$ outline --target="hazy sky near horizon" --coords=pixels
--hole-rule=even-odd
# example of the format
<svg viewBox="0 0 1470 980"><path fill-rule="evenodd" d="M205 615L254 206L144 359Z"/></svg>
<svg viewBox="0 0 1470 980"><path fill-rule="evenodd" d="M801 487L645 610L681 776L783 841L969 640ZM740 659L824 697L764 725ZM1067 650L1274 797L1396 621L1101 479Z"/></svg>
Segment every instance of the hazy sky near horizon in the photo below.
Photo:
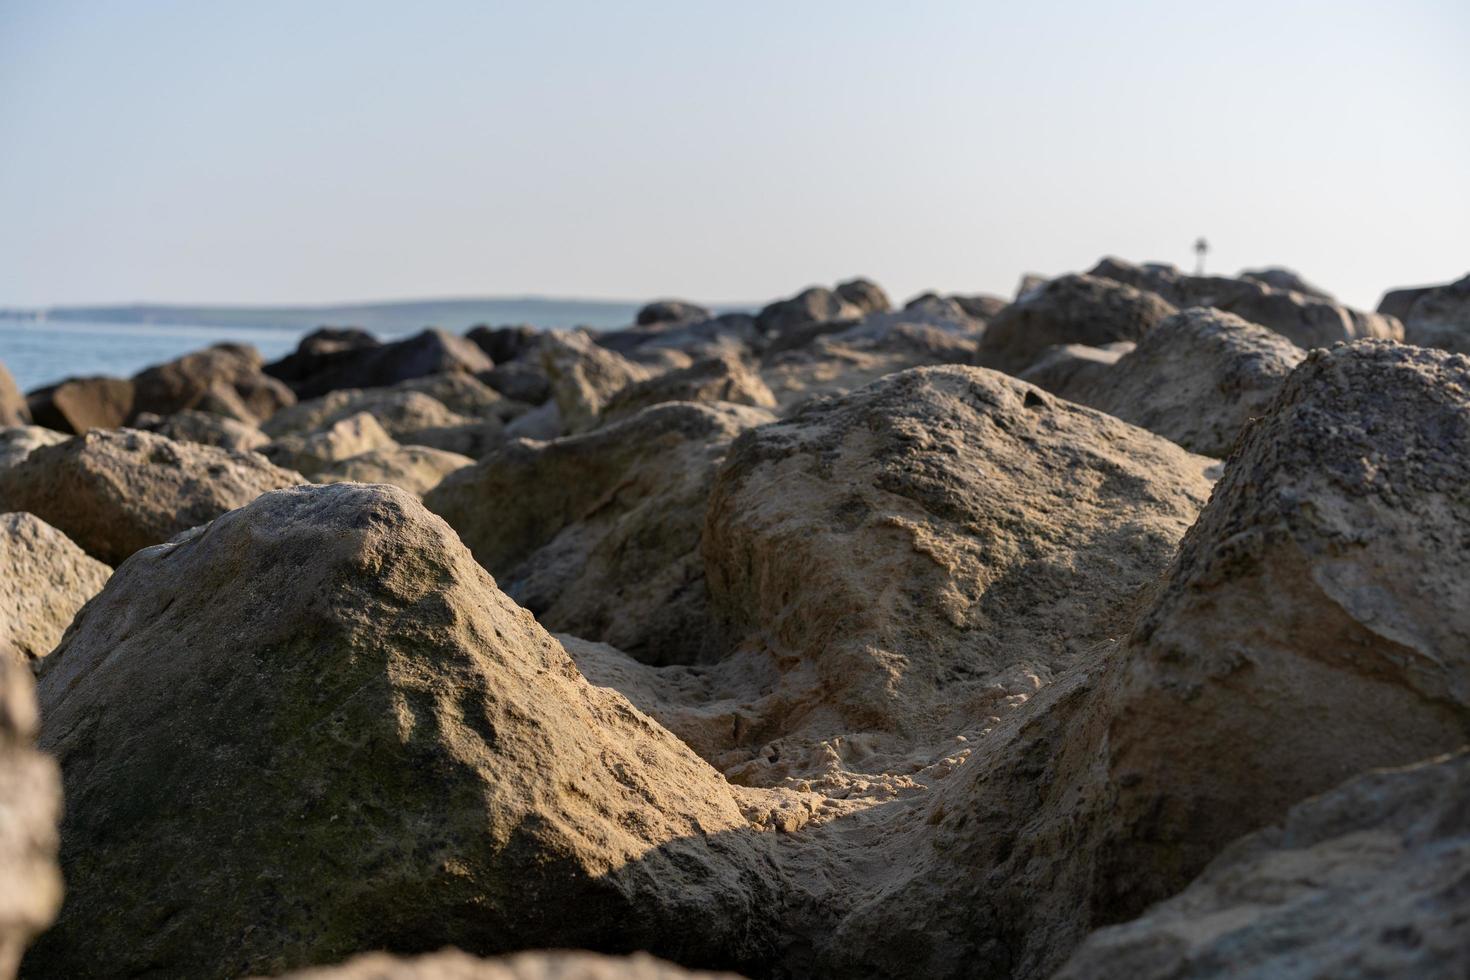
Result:
<svg viewBox="0 0 1470 980"><path fill-rule="evenodd" d="M1454 279L1470 271L1470 9L1466 0L1073 3L687 2L279 2L0 0L0 306L106 302L277 303L500 294L756 301L860 273L875 278L899 299L923 290L1011 292L1020 273L1084 269L1104 254L1189 265L1196 236L1210 238L1212 271L1285 263L1355 305L1372 306L1386 287Z"/></svg>

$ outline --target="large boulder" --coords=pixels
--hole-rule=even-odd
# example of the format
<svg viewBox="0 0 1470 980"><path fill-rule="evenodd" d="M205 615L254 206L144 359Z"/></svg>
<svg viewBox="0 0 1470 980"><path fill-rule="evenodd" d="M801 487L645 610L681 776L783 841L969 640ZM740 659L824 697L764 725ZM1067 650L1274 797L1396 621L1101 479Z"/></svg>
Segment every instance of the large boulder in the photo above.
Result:
<svg viewBox="0 0 1470 980"><path fill-rule="evenodd" d="M249 423L259 422L296 401L294 393L280 380L262 373L263 360L255 348L247 345L227 343L215 345L143 371L133 377L133 418L143 412L162 416L190 409L201 409Z"/></svg>
<svg viewBox="0 0 1470 980"><path fill-rule="evenodd" d="M31 422L31 414L25 398L17 386L13 378L3 364L0 362L0 427L24 426Z"/></svg>
<svg viewBox="0 0 1470 980"><path fill-rule="evenodd" d="M833 933L834 955L843 962L897 964L931 975L1047 977L1092 929L1128 920L1187 886L1232 840L1288 819L1290 807L1372 768L1410 764L1465 745L1470 731L1470 550L1460 546L1470 532L1470 359L1384 342L1361 342L1310 353L1284 385L1267 414L1241 435L1211 498L1133 626L1100 643L1066 676L1043 688L980 742L966 765L932 797L903 844L913 858L877 901L861 904ZM1242 910L1194 923L1203 942L1213 927L1248 920ZM863 937L875 935L909 954L899 958ZM1259 952L1269 935L1239 940Z"/></svg>
<svg viewBox="0 0 1470 980"><path fill-rule="evenodd" d="M705 641L707 612L699 547L707 499L714 472L734 436L773 417L757 408L675 402L656 405L624 420L581 435L545 442L515 440L469 469L452 474L424 498L428 507L445 518L510 596L536 614L548 628L610 643L652 664L699 660Z"/></svg>
<svg viewBox="0 0 1470 980"><path fill-rule="evenodd" d="M1110 256L1100 261L1089 274L1129 284L1156 294L1179 308L1209 306L1231 313L1278 332L1303 349L1326 346L1337 342L1368 338L1404 340L1403 326L1394 317L1354 310L1318 296L1275 287L1259 280L1185 275L1171 266L1156 264L1136 265Z"/></svg>
<svg viewBox="0 0 1470 980"><path fill-rule="evenodd" d="M313 481L319 483L349 482L393 485L421 497L440 483L449 474L474 464L475 460L467 456L423 446L396 446L375 449L332 463L314 475Z"/></svg>
<svg viewBox="0 0 1470 980"><path fill-rule="evenodd" d="M769 952L773 876L727 784L680 742L614 693L587 684L557 642L499 590L446 525L397 488L341 484L275 492L123 564L43 666L39 684L44 722L40 744L62 767L67 805L61 834L67 896L56 924L26 956L34 976L136 975L230 977L334 961L367 950L414 952L451 945L482 954L540 946L663 952L694 964L756 963Z"/></svg>
<svg viewBox="0 0 1470 980"><path fill-rule="evenodd" d="M115 566L137 550L158 543L246 503L265 491L305 482L301 474L281 469L255 453L239 453L191 443L180 443L152 433L125 429L93 430L58 445L37 449L15 466L0 471L0 510L31 512L69 537L95 558Z"/></svg>
<svg viewBox="0 0 1470 980"><path fill-rule="evenodd" d="M855 320L861 318L865 311L835 291L824 287L813 286L790 298L774 302L761 309L755 319L756 330L763 335L776 336L808 324L840 320Z"/></svg>
<svg viewBox="0 0 1470 980"><path fill-rule="evenodd" d="M1225 457L1239 432L1251 418L1263 415L1293 368L1303 360L1305 353L1280 334L1219 310L1198 307L1185 310L1161 322L1106 371L1084 372L1058 391L1061 396L1094 407L1163 436L1198 454Z"/></svg>
<svg viewBox="0 0 1470 980"><path fill-rule="evenodd" d="M1137 341L1157 324L1176 311L1174 306L1149 292L1092 275L1073 275L1060 277L1026 293L990 319L980 342L980 364L1015 374L1025 369L1051 346L1065 344L1096 346L1119 341Z"/></svg>
<svg viewBox="0 0 1470 980"><path fill-rule="evenodd" d="M358 328L322 327L304 336L294 352L276 361L263 366L263 372L282 381L296 391L312 377L350 360L362 352L381 347L381 342L369 332Z"/></svg>
<svg viewBox="0 0 1470 980"><path fill-rule="evenodd" d="M27 396L32 419L38 425L54 430L71 434L79 434L94 428L117 428L134 415L134 390L131 381L108 377L75 377L34 391Z"/></svg>
<svg viewBox="0 0 1470 980"><path fill-rule="evenodd" d="M760 685L708 752L727 773L766 786L783 778L907 772L953 751L955 736L974 737L990 716L1079 661L1093 646L1127 628L1129 603L1163 570L1209 492L1205 459L1109 416L1059 400L996 372L952 365L903 371L840 398L813 401L783 421L753 430L736 439L715 481L702 541L713 622L709 632L730 658L748 661Z"/></svg>
<svg viewBox="0 0 1470 980"><path fill-rule="evenodd" d="M537 358L530 357L505 363L499 363L488 372L482 372L475 377L510 400L534 406L542 405L552 397L551 387L545 371Z"/></svg>
<svg viewBox="0 0 1470 980"><path fill-rule="evenodd" d="M1281 823L1232 844L1181 894L1151 909L1139 919L1092 933L1056 976L1056 980L1188 980L1231 977L1412 977L1427 980L1458 980L1470 974L1470 890L1464 886L1470 863L1470 754L1464 753L1408 768L1370 773L1292 808Z"/></svg>
<svg viewBox="0 0 1470 980"><path fill-rule="evenodd" d="M71 436L35 425L24 425L0 428L0 469L4 469L19 463L35 449L64 442Z"/></svg>
<svg viewBox="0 0 1470 980"><path fill-rule="evenodd" d="M708 308L690 302L679 300L659 300L650 303L641 308L635 316L635 325L644 326L707 320L714 315Z"/></svg>
<svg viewBox="0 0 1470 980"><path fill-rule="evenodd" d="M616 393L629 384L647 379L652 374L650 370L596 344L586 333L579 331L559 331L546 334L540 345L541 363L567 433L582 432L596 425L602 410Z"/></svg>
<svg viewBox="0 0 1470 980"><path fill-rule="evenodd" d="M1398 293L1388 293L1379 307L1381 312L1385 306L1403 306L1404 339L1408 343L1420 346L1437 348L1470 355L1470 275L1446 285L1415 290L1399 291L1411 294L1403 305L1393 302Z"/></svg>
<svg viewBox="0 0 1470 980"><path fill-rule="evenodd" d="M188 409L166 416L144 413L134 419L130 427L159 434L176 441L197 443L235 451L253 451L269 443L270 439L255 424L211 412Z"/></svg>
<svg viewBox="0 0 1470 980"><path fill-rule="evenodd" d="M507 326L495 328L479 325L468 331L465 337L481 348L496 366L518 359L534 349L541 335L541 331L529 325Z"/></svg>
<svg viewBox="0 0 1470 980"><path fill-rule="evenodd" d="M322 471L334 464L371 451L397 448L397 443L368 412L358 412L310 434L293 434L285 436L263 447L259 452L278 466L295 471L313 479Z"/></svg>
<svg viewBox="0 0 1470 980"><path fill-rule="evenodd" d="M340 965L291 972L282 980L740 980L736 974L690 971L642 953L621 957L569 951L529 952L499 958L481 959L457 950L447 950L411 958L402 958L380 953L365 954Z"/></svg>
<svg viewBox="0 0 1470 980"><path fill-rule="evenodd" d="M0 656L34 663L51 652L79 609L104 586L112 570L89 556L59 531L30 513L0 513Z"/></svg>
<svg viewBox="0 0 1470 980"><path fill-rule="evenodd" d="M58 838L57 827L61 811L60 780L55 761L32 748L39 722L30 669L7 651L0 648L0 883L0 980L12 980L22 954L30 940L50 924L61 902L63 886L57 863Z"/></svg>
<svg viewBox="0 0 1470 980"><path fill-rule="evenodd" d="M292 387L300 398L313 398L339 389L384 387L414 378L451 372L474 373L491 369L494 365L477 344L467 339L436 329L430 329L399 341L373 346L355 344L329 355L321 368L293 382Z"/></svg>
<svg viewBox="0 0 1470 980"><path fill-rule="evenodd" d="M611 397L602 410L602 423L628 417L651 405L673 401L710 403L717 402L772 408L777 404L775 397L760 376L740 358L728 355L703 359L687 368L667 372L646 380L627 385Z"/></svg>
<svg viewBox="0 0 1470 980"><path fill-rule="evenodd" d="M1205 512L1186 537L1166 584L1134 630L1126 662L1110 693L1110 762L1120 809L1139 817L1118 822L1117 835L1138 841L1117 844L1115 863L1196 871L1228 840L1282 818L1290 805L1370 767L1404 765L1456 747L1470 739L1470 548L1470 410L1470 359L1384 342L1367 342L1315 352L1292 374L1264 419L1243 434ZM1212 761L1202 778L1183 780L1205 758Z"/></svg>
<svg viewBox="0 0 1470 980"><path fill-rule="evenodd" d="M834 291L838 298L857 309L862 315L886 312L892 309L892 303L885 291L876 282L860 277L837 284Z"/></svg>

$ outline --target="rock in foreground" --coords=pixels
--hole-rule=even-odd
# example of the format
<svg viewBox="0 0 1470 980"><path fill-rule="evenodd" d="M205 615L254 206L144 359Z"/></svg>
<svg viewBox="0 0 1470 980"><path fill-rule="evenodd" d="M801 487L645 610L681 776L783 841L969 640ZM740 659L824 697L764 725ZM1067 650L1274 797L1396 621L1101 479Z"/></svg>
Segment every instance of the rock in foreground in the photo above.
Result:
<svg viewBox="0 0 1470 980"><path fill-rule="evenodd" d="M32 749L37 726L37 711L30 668L0 649L0 980L11 980L27 943L51 922L61 901L62 881L57 866L57 824L61 808L60 783L54 760Z"/></svg>
<svg viewBox="0 0 1470 980"><path fill-rule="evenodd" d="M42 746L61 762L67 803L61 853L69 890L57 924L27 956L31 976L151 975L208 978L274 972L376 949L415 951L453 945L482 954L535 946L650 950L691 962L738 963L763 952L771 902L745 821L720 776L618 695L586 684L559 645L500 591L444 523L398 489L344 484L277 491L123 565L41 672Z"/></svg>

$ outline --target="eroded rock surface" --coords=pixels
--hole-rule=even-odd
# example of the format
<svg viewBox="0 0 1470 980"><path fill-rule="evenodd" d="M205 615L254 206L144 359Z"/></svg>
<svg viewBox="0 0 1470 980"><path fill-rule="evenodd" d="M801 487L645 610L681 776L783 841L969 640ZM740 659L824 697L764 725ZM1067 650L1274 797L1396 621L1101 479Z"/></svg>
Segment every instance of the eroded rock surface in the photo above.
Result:
<svg viewBox="0 0 1470 980"><path fill-rule="evenodd" d="M1470 892L1465 883L1470 861L1470 754L1361 776L1292 808L1282 823L1231 844L1183 893L1147 911L1140 919L1092 933L1057 975L1057 980L1198 980L1209 978L1337 977L1344 978L1416 977L1426 980L1456 980L1470 973L1470 947L1465 928L1470 919Z"/></svg>
<svg viewBox="0 0 1470 980"><path fill-rule="evenodd" d="M0 470L12 466L22 461L34 450L43 447L65 442L71 436L38 426L23 425L0 428Z"/></svg>
<svg viewBox="0 0 1470 980"><path fill-rule="evenodd" d="M550 332L543 337L539 348L541 363L567 433L582 432L596 425L602 410L614 396L627 385L647 379L652 374L650 370L596 344L582 331Z"/></svg>
<svg viewBox="0 0 1470 980"><path fill-rule="evenodd" d="M1190 308L1162 321L1107 371L1082 372L1060 388L1061 396L1096 408L1161 435L1196 453L1218 457L1227 455L1234 440L1249 419L1263 415L1291 371L1306 354L1279 333L1211 308Z"/></svg>
<svg viewBox="0 0 1470 980"><path fill-rule="evenodd" d="M83 604L102 589L112 569L87 555L62 533L30 513L4 513L0 515L0 655L32 663L50 653Z"/></svg>
<svg viewBox="0 0 1470 980"><path fill-rule="evenodd" d="M0 471L0 511L29 511L56 528L98 560L114 566L139 549L168 540L177 533L209 521L227 511L247 503L265 491L305 482L300 474L277 467L258 454L232 452L198 444L175 442L157 434L128 429L91 431L60 444L32 451L21 463Z"/></svg>
<svg viewBox="0 0 1470 980"><path fill-rule="evenodd" d="M655 405L627 419L578 436L546 442L515 440L469 469L452 474L425 498L429 508L445 518L510 596L535 613L549 628L611 643L652 663L697 661L705 644L706 605L699 546L706 504L716 467L736 434L773 417L753 407L673 402Z"/></svg>
<svg viewBox="0 0 1470 980"><path fill-rule="evenodd" d="M375 949L414 951L452 945L481 954L535 946L653 950L691 962L739 963L767 956L773 903L768 870L726 783L676 739L612 692L586 684L559 645L499 589L445 524L396 488L344 484L277 491L123 565L41 671L42 747L60 760L67 799L61 858L69 889L57 923L27 955L27 971L36 977L140 973L208 978L270 973Z"/></svg>

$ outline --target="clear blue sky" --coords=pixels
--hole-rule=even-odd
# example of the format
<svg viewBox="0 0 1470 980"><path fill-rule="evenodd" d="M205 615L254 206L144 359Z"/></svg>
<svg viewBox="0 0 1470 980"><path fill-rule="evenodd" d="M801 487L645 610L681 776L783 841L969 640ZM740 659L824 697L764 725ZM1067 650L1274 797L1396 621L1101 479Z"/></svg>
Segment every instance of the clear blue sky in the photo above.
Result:
<svg viewBox="0 0 1470 980"><path fill-rule="evenodd" d="M1021 272L1081 269L1104 253L1189 264L1195 236L1211 238L1215 270L1284 262L1360 306L1393 285L1450 279L1470 271L1470 4L1467 0L1028 3L741 2L294 2L0 0L0 305L117 301L286 302L497 294L756 300L858 273L875 277L899 298L924 289L1010 292Z"/></svg>

